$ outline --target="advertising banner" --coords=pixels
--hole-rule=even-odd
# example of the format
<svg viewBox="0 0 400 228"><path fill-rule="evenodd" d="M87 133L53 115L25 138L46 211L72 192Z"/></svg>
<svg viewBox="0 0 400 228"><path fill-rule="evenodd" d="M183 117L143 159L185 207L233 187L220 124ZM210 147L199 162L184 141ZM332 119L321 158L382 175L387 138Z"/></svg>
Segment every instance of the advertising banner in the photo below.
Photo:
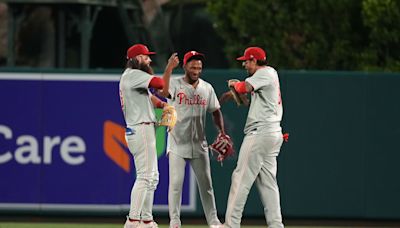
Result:
<svg viewBox="0 0 400 228"><path fill-rule="evenodd" d="M118 87L120 75L66 74L0 73L0 210L44 210L123 211L129 210L130 194L135 178L135 170L133 160L124 140L125 128L120 104ZM160 179L155 195L154 204L154 211L168 211L168 160L165 154L166 138L166 128L160 127L156 129L157 137L157 148ZM196 209L196 193L194 175L187 165L182 198L182 211L192 211ZM156 110L158 117L162 110Z"/></svg>

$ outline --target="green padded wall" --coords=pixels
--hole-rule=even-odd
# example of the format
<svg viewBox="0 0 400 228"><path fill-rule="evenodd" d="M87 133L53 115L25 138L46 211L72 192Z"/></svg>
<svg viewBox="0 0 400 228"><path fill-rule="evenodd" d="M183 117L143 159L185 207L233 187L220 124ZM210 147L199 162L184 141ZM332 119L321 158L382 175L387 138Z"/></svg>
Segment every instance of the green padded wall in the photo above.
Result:
<svg viewBox="0 0 400 228"><path fill-rule="evenodd" d="M375 73L337 72L279 71L284 109L283 130L290 133L289 142L284 144L279 157L278 178L281 194L282 211L285 217L298 218L347 218L400 219L400 188L399 173L400 149L398 141L400 134L400 74ZM219 215L224 216L230 183L230 176L236 164L236 157L225 162L222 167L212 159L212 172ZM228 132L233 138L238 151L243 137L243 128L247 113L245 108L237 108L234 102L223 104L222 108ZM212 83L219 97L227 89L225 81L231 78L244 79L245 71L237 70L226 71L218 70L206 70L203 75L204 79ZM263 209L256 188L253 187L243 215L253 217L263 216ZM216 130L209 118L207 134L210 141L214 138ZM200 204L198 212L203 213Z"/></svg>

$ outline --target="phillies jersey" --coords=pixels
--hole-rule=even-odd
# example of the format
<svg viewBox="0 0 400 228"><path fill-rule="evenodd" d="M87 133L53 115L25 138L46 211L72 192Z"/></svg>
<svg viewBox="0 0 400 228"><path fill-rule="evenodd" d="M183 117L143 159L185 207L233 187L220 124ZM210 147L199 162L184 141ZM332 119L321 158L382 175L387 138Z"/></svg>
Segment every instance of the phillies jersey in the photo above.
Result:
<svg viewBox="0 0 400 228"><path fill-rule="evenodd" d="M244 130L245 135L246 134L252 131L275 132L281 131L280 123L282 118L283 112L279 80L278 75L275 69L269 66L267 66L257 70L251 77L247 77L245 81L252 85L254 89L251 93L251 102Z"/></svg>
<svg viewBox="0 0 400 228"><path fill-rule="evenodd" d="M167 149L167 153L174 153L184 158L196 158L203 154L208 153L208 144L206 140L205 128L207 112L211 113L220 108L220 105L212 85L200 78L196 88L184 81L183 77L178 78L171 78L170 83L169 93L171 97L168 101L169 104L174 106L177 112L177 122L173 130L169 133Z"/></svg>
<svg viewBox="0 0 400 228"><path fill-rule="evenodd" d="M127 127L131 127L138 124L142 123L151 122L156 122L155 112L150 98L150 94L148 88L150 82L153 76L143 71L135 69L126 69L122 75L119 85L121 105L123 113Z"/></svg>

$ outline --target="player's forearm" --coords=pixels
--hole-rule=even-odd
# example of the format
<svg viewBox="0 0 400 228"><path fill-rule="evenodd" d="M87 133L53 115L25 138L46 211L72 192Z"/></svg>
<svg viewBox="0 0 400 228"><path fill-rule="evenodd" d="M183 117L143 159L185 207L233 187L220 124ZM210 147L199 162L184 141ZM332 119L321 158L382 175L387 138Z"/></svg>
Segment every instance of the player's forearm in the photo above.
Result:
<svg viewBox="0 0 400 228"><path fill-rule="evenodd" d="M219 108L218 110L217 110L212 113L213 115L213 119L214 123L218 129L220 133L225 134L224 125L224 123L222 113Z"/></svg>
<svg viewBox="0 0 400 228"><path fill-rule="evenodd" d="M172 74L173 69L179 65L179 60L177 56L177 53L173 53L169 59L164 72L163 77L164 83L164 87L162 91L160 93L161 96L168 98L170 94L169 93L170 78Z"/></svg>
<svg viewBox="0 0 400 228"><path fill-rule="evenodd" d="M241 94L245 94L249 92L253 91L253 88L251 84L245 81L241 81L239 82L235 82L233 85L236 91Z"/></svg>
<svg viewBox="0 0 400 228"><path fill-rule="evenodd" d="M168 65L167 66L165 70L163 75L164 85L163 89L161 90L159 94L162 96L167 98L169 95L170 78L172 74L173 68Z"/></svg>
<svg viewBox="0 0 400 228"><path fill-rule="evenodd" d="M156 96L152 95L151 97L151 101L154 107L157 108L162 108L164 107L166 103L162 101L158 98Z"/></svg>

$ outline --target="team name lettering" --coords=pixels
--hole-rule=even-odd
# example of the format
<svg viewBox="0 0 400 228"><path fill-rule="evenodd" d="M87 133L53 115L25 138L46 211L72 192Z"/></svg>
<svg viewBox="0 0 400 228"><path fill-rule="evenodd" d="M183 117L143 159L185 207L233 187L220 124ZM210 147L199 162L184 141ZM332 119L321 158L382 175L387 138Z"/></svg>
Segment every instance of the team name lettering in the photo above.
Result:
<svg viewBox="0 0 400 228"><path fill-rule="evenodd" d="M199 95L193 95L195 96L191 98L186 95L185 93L181 92L177 94L177 96L179 100L179 104L192 105L200 105L204 107L206 106L206 99L204 99Z"/></svg>

